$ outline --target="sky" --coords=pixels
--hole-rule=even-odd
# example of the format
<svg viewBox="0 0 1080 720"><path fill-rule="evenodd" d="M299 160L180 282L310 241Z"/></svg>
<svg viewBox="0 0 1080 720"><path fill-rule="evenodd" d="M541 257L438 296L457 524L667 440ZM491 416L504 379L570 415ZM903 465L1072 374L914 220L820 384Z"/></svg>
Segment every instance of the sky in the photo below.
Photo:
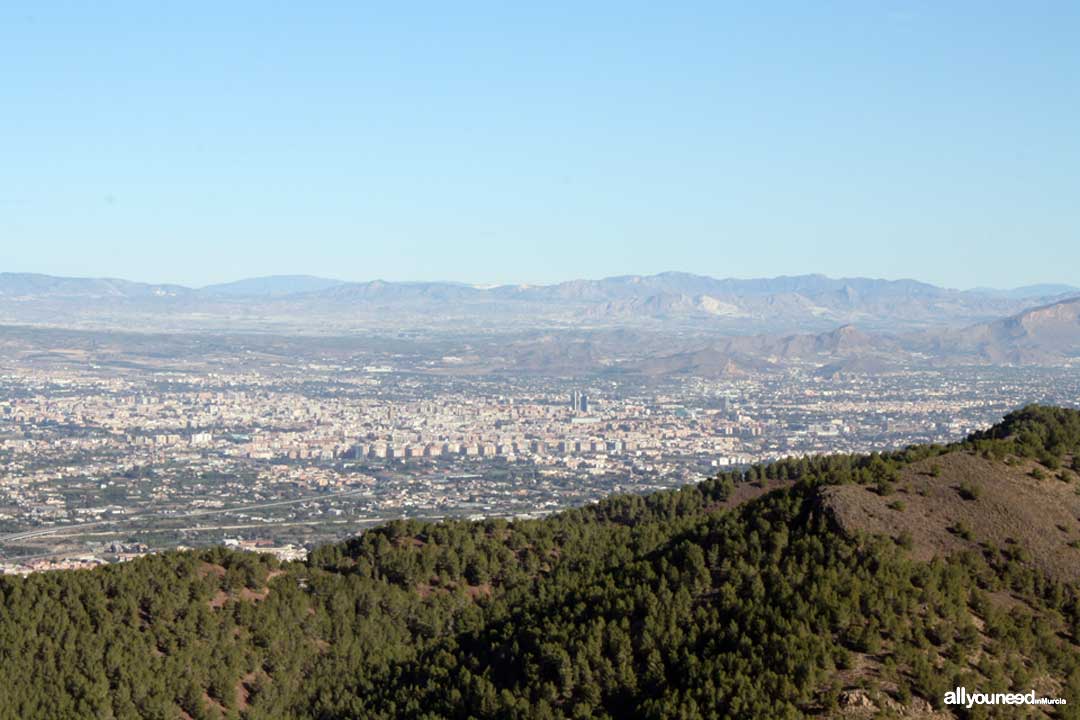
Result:
<svg viewBox="0 0 1080 720"><path fill-rule="evenodd" d="M1080 2L887 2L472 2L61 2L0 2L0 271L110 277L199 285L259 275L305 273L349 280L451 280L479 283L535 283L676 270L726 278L818 273L834 276L908 277L959 288L1080 280Z"/></svg>

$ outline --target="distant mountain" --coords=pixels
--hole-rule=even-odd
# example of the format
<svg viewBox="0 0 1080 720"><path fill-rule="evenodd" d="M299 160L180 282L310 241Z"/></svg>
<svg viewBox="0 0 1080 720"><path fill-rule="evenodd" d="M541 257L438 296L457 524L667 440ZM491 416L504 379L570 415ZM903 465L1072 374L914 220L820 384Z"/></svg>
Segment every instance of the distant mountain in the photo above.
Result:
<svg viewBox="0 0 1080 720"><path fill-rule="evenodd" d="M136 330L298 330L325 333L400 329L445 331L628 328L709 336L812 335L848 325L860 332L897 334L941 328L961 328L989 322L1062 299L1057 285L1031 287L1013 292L955 291L912 280L837 278L813 275L752 279L719 279L693 274L669 272L648 276L621 276L537 286L530 285L483 287L451 282L349 282L299 275L253 278L196 289L173 285L157 285L110 279L64 278L27 274L0 274L0 323L34 324ZM804 353L807 349L796 346L779 354Z"/></svg>
<svg viewBox="0 0 1080 720"><path fill-rule="evenodd" d="M1012 316L987 323L981 323L953 333L928 333L930 349L937 354L948 354L954 356L966 356L990 362L1019 364L1050 363L1080 357L1080 296L1023 311Z"/></svg>
<svg viewBox="0 0 1080 720"><path fill-rule="evenodd" d="M173 297L192 295L194 291L183 286L164 284L149 284L109 278L71 278L29 273L0 273L0 298L18 298L24 300L47 298L101 298L105 299L132 298Z"/></svg>
<svg viewBox="0 0 1080 720"><path fill-rule="evenodd" d="M321 292L314 298L334 302L390 302L413 303L428 301L436 302L473 300L486 297L488 291L463 283L441 282L389 282L380 280L365 282L355 282L340 284Z"/></svg>
<svg viewBox="0 0 1080 720"><path fill-rule="evenodd" d="M834 330L814 335L798 335L781 338L772 353L784 359L813 359L820 355L843 356L859 355L874 351L893 351L895 344L890 338L878 335L870 335L851 325L844 325Z"/></svg>
<svg viewBox="0 0 1080 720"><path fill-rule="evenodd" d="M759 357L729 351L714 346L702 349L647 358L623 369L651 376L685 375L712 378L730 378L771 371L776 369L772 363Z"/></svg>
<svg viewBox="0 0 1080 720"><path fill-rule="evenodd" d="M884 356L899 353L899 346L896 340L887 336L867 334L851 326L843 326L834 330L816 334L737 336L714 341L706 347L666 354L657 354L623 366L622 370L650 375L684 374L711 377L729 377L777 370L782 364L794 361L817 364L824 363L835 363L849 370L857 368L886 367Z"/></svg>
<svg viewBox="0 0 1080 720"><path fill-rule="evenodd" d="M1035 284L1012 289L976 288L970 292L999 297L1006 297L1015 299L1047 297L1075 294L1080 294L1080 287L1064 284Z"/></svg>
<svg viewBox="0 0 1080 720"><path fill-rule="evenodd" d="M660 295L762 297L786 294L801 294L805 296L818 296L829 293L885 294L895 296L933 296L950 291L912 280L884 280L864 278L845 278L835 279L817 274L755 279L720 279L680 272L667 272L649 276L632 275L611 277L598 280L577 280L546 286L506 286L495 289L499 295L544 299L583 300L616 300Z"/></svg>
<svg viewBox="0 0 1080 720"><path fill-rule="evenodd" d="M929 327L939 323L957 326L993 319L1057 296L1034 296L1034 288L1012 295L951 290L912 280L886 280L867 278L830 278L820 275L788 276L758 279L719 279L684 273L663 273L651 276L621 276L595 280L578 280L546 286L502 286L491 291L501 300L538 303L548 306L580 306L583 316L594 322L669 321L688 321L738 332L771 332L821 330L845 324L855 324L867 329L897 330ZM1049 291L1057 291L1058 286L1048 286Z"/></svg>
<svg viewBox="0 0 1080 720"><path fill-rule="evenodd" d="M889 358L877 356L856 356L842 359L823 365L815 369L813 374L817 377L833 379L851 376L880 375L901 372L902 366L896 363L897 358Z"/></svg>
<svg viewBox="0 0 1080 720"><path fill-rule="evenodd" d="M210 295L257 297L277 296L320 291L345 284L344 281L306 275L277 275L245 279L226 283L212 285L201 288L200 293Z"/></svg>

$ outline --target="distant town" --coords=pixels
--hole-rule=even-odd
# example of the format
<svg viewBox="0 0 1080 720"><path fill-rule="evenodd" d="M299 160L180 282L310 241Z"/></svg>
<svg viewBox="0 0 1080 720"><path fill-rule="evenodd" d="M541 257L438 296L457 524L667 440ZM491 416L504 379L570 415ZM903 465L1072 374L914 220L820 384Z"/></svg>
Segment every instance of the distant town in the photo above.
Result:
<svg viewBox="0 0 1080 720"><path fill-rule="evenodd" d="M1035 400L1070 406L1080 402L1080 376L1063 368L956 367L881 374L823 376L795 364L783 372L715 379L687 376L656 378L524 375L450 375L384 356L362 365L355 357L231 358L209 365L156 362L151 353L127 364L54 354L4 364L0 379L0 569L9 572L85 567L179 547L225 544L299 559L314 545L348 537L373 524L400 517L535 517L619 492L637 493L699 481L724 469L791 455L879 450L926 442L948 442L994 422L1010 409Z"/></svg>

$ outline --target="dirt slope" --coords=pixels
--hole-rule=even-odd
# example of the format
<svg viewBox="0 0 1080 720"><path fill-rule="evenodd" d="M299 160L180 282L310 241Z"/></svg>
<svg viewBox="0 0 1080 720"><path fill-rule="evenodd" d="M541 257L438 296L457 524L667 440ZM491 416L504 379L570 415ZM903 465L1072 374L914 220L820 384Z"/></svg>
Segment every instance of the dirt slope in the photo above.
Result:
<svg viewBox="0 0 1080 720"><path fill-rule="evenodd" d="M821 505L845 531L884 534L898 539L905 534L912 540L912 553L918 560L946 556L962 549L999 549L1020 546L1030 554L1032 563L1054 578L1069 581L1080 581L1080 482L1072 470L1049 470L1030 460L1015 460L1013 465L959 450L913 464L903 470L893 492L882 496L872 487L856 485L829 486L821 490Z"/></svg>

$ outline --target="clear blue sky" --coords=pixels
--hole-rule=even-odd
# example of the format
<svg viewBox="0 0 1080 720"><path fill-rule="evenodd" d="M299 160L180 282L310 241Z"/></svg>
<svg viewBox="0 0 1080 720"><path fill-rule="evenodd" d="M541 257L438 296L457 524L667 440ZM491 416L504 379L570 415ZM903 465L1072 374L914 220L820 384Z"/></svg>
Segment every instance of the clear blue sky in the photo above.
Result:
<svg viewBox="0 0 1080 720"><path fill-rule="evenodd" d="M307 273L350 279L445 279L478 282L533 282L674 270L743 277L812 272L921 279L954 287L1080 281L1080 5L1067 2L537 2L26 2L0 2L0 269L200 284L264 274Z"/></svg>

